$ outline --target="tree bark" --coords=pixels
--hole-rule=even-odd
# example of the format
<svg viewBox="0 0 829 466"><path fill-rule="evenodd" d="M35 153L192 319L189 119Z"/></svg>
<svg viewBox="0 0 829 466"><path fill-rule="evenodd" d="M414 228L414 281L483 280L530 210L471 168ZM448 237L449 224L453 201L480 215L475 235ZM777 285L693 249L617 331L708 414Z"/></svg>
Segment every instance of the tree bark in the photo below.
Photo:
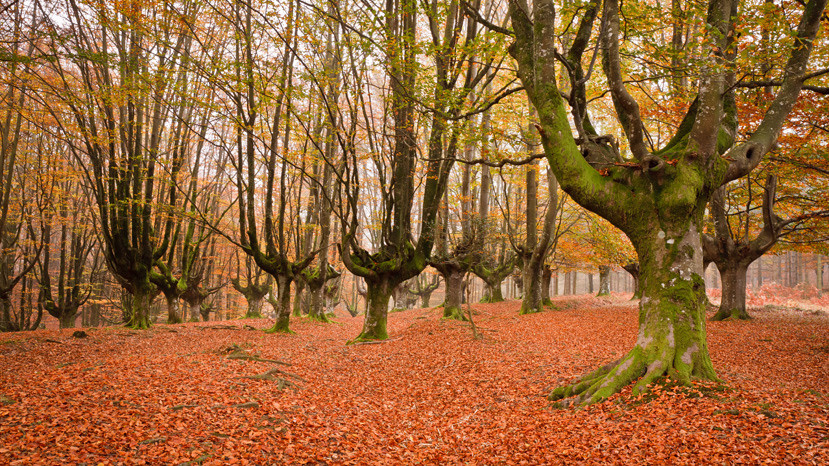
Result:
<svg viewBox="0 0 829 466"><path fill-rule="evenodd" d="M542 273L541 294L542 292L542 304L546 306L552 305L551 295L550 291L553 272L551 267L545 263Z"/></svg>
<svg viewBox="0 0 829 466"><path fill-rule="evenodd" d="M170 297L165 297L167 305L168 316L167 317L167 324L177 324L182 323L183 320L179 313L179 300L177 296L168 296Z"/></svg>
<svg viewBox="0 0 829 466"><path fill-rule="evenodd" d="M600 277L599 290L597 296L606 296L610 294L610 275L611 269L608 265L599 266L599 273Z"/></svg>
<svg viewBox="0 0 829 466"><path fill-rule="evenodd" d="M388 338L387 328L388 308L389 303L393 290L398 285L391 280L382 278L378 280L366 279L368 299L368 307L365 318L363 330L360 334L352 343L364 341L379 340L384 340Z"/></svg>
<svg viewBox="0 0 829 466"><path fill-rule="evenodd" d="M446 291L443 314L443 318L463 321L467 319L463 311L462 306L464 298L464 278L466 274L458 268L452 268L443 275L446 285Z"/></svg>
<svg viewBox="0 0 829 466"><path fill-rule="evenodd" d="M293 334L289 327L291 312L291 297L290 290L292 281L290 277L283 275L278 275L274 278L276 279L278 296L278 307L276 310L276 319L274 325L269 329L265 331L268 333L282 333Z"/></svg>
<svg viewBox="0 0 829 466"><path fill-rule="evenodd" d="M130 315L127 326L133 329L146 329L150 327L149 314L152 297L149 288L149 282L144 286L138 286L132 296L132 303Z"/></svg>
<svg viewBox="0 0 829 466"><path fill-rule="evenodd" d="M716 321L727 320L748 320L750 317L746 310L746 298L747 272L749 263L741 262L724 262L717 265L722 281L722 292L721 303L718 311L712 320Z"/></svg>

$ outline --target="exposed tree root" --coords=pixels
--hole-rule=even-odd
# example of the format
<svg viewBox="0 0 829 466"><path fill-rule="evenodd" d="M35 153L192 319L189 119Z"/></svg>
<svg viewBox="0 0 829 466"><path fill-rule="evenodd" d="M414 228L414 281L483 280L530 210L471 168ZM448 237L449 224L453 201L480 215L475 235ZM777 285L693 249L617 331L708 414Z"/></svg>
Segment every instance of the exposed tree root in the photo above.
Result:
<svg viewBox="0 0 829 466"><path fill-rule="evenodd" d="M275 323L274 326L266 330L265 329L265 333L272 334L280 333L285 334L292 335L296 333L289 328L287 323Z"/></svg>
<svg viewBox="0 0 829 466"><path fill-rule="evenodd" d="M300 387L296 384L288 379L289 377L302 382L307 382L303 378L295 374L285 372L278 368L272 368L264 373L255 375L239 377L249 379L270 381L278 383L278 388L282 390L287 387L296 390ZM284 377L276 377L277 373L286 376Z"/></svg>
<svg viewBox="0 0 829 466"><path fill-rule="evenodd" d="M387 343L395 341L402 339L402 336L393 339L375 340L367 339L362 341L359 336L357 339L347 342L347 345L357 346L357 345L380 344Z"/></svg>
<svg viewBox="0 0 829 466"><path fill-rule="evenodd" d="M751 316L747 312L745 309L734 308L732 309L725 309L721 307L718 311L710 320L713 321L736 320L750 320Z"/></svg>
<svg viewBox="0 0 829 466"><path fill-rule="evenodd" d="M662 376L667 376L683 385L690 385L692 379L719 381L711 367L700 367L690 364L686 357L671 351L653 351L653 347L646 351L638 345L623 358L605 365L582 377L573 384L557 388L549 394L548 399L557 403L559 407L591 404L603 401L612 395L620 391L626 386L635 382L632 394L637 395L646 391L649 385Z"/></svg>
<svg viewBox="0 0 829 466"><path fill-rule="evenodd" d="M457 307L447 307L445 306L442 318L450 320L467 321L468 319L464 314L461 308Z"/></svg>
<svg viewBox="0 0 829 466"><path fill-rule="evenodd" d="M257 354L247 352L245 349L233 343L230 347L225 348L220 352L228 353L225 359L237 360L241 360L279 364L287 366L291 366L293 364L282 361L262 358Z"/></svg>
<svg viewBox="0 0 829 466"><path fill-rule="evenodd" d="M262 362L278 364L288 366L292 365L289 363L277 360L267 359L262 358L255 354L251 354L244 352L235 352L227 355L226 359L239 360L244 360L258 362Z"/></svg>

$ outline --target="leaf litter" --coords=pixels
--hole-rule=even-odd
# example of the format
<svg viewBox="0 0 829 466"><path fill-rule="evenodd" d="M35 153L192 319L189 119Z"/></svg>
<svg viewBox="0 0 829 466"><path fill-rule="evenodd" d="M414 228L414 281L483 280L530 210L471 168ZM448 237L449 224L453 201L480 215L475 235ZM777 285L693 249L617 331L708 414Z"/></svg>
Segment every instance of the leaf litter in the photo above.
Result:
<svg viewBox="0 0 829 466"><path fill-rule="evenodd" d="M268 335L247 330L236 322L154 326L138 339L118 328L91 329L87 339L71 339L71 331L40 331L4 335L4 346L15 350L0 352L0 439L0 463L20 465L70 463L105 464L493 464L634 463L755 463L822 464L829 458L829 352L829 321L824 314L781 312L769 307L751 309L751 322L708 322L710 356L726 386L676 387L667 380L644 396L633 397L628 389L605 402L580 409L551 409L545 397L549 390L624 354L636 340L637 308L622 297L601 300L583 296L576 300L557 298L557 310L519 317L517 302L473 305L482 340L474 340L468 323L440 320L440 309L416 309L389 315L390 342L374 345L345 345L361 330L362 317L341 316L331 325L298 318L291 324L296 335ZM245 322L262 330L270 325L266 319Z"/></svg>

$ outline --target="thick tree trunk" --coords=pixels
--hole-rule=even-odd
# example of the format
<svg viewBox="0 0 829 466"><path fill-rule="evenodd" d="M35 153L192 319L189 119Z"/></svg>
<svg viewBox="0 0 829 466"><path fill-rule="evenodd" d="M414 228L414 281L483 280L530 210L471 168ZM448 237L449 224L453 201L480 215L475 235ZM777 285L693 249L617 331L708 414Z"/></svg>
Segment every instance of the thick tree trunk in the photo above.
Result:
<svg viewBox="0 0 829 466"><path fill-rule="evenodd" d="M75 326L75 322L77 315L77 308L71 310L64 309L59 320L59 324L61 329L74 328Z"/></svg>
<svg viewBox="0 0 829 466"><path fill-rule="evenodd" d="M165 297L167 305L168 314L167 321L168 324L177 324L182 323L183 320L179 313L179 301L177 297Z"/></svg>
<svg viewBox="0 0 829 466"><path fill-rule="evenodd" d="M522 304L519 312L521 315L539 312L543 311L542 300L542 263L528 258L525 261L525 266L523 272L523 292Z"/></svg>
<svg viewBox="0 0 829 466"><path fill-rule="evenodd" d="M191 321L195 318L197 322L201 317L201 320L206 321L208 320L205 315L201 311L201 303L197 302L188 303L189 313ZM209 310L207 314L209 317Z"/></svg>
<svg viewBox="0 0 829 466"><path fill-rule="evenodd" d="M326 314L325 298L324 293L324 282L318 287L309 285L309 294L310 300L309 317L320 322L330 322Z"/></svg>
<svg viewBox="0 0 829 466"><path fill-rule="evenodd" d="M622 266L630 275L633 281L633 297L630 299L640 299L642 295L639 283L639 266L638 262L632 262Z"/></svg>
<svg viewBox="0 0 829 466"><path fill-rule="evenodd" d="M8 294L4 294L0 299L0 331L9 331L13 330L11 323L11 299Z"/></svg>
<svg viewBox="0 0 829 466"><path fill-rule="evenodd" d="M658 237L642 239L637 246L640 259L640 283L643 294L640 304L638 337L635 347L620 360L609 364L585 376L574 384L556 389L548 397L553 400L576 397L561 403L567 405L601 401L638 379L633 389L634 394L641 393L651 382L666 374L673 380L687 384L693 379L718 380L709 356L706 339L705 302L705 285L702 276L702 250L699 231L692 222L685 235L676 234L666 240Z"/></svg>
<svg viewBox="0 0 829 466"><path fill-rule="evenodd" d="M481 302L486 303L490 303L503 302L504 300L503 294L501 289L501 285L502 281L496 282L490 282L485 280L485 290Z"/></svg>
<svg viewBox="0 0 829 466"><path fill-rule="evenodd" d="M748 265L740 262L734 263L725 262L717 265L720 272L722 283L722 296L719 311L710 319L716 321L727 320L748 320L750 317L746 310L746 297L747 275Z"/></svg>
<svg viewBox="0 0 829 466"><path fill-rule="evenodd" d="M464 314L462 307L464 296L464 279L465 273L461 270L457 268L450 268L444 273L442 272L446 286L445 300L444 305L443 318L459 320L467 320Z"/></svg>
<svg viewBox="0 0 829 466"><path fill-rule="evenodd" d="M263 317L261 311L264 297L257 294L247 294L246 297L248 306L247 311L243 318L258 319Z"/></svg>
<svg viewBox="0 0 829 466"><path fill-rule="evenodd" d="M305 283L299 280L295 284L295 289L296 293L294 298L293 307L293 317L300 317L302 314L302 305L304 292L306 287Z"/></svg>
<svg viewBox="0 0 829 466"><path fill-rule="evenodd" d="M147 288L139 286L136 290L132 297L132 303L130 317L126 325L133 329L146 329L150 327L149 315L151 302L152 298L151 294Z"/></svg>
<svg viewBox="0 0 829 466"><path fill-rule="evenodd" d="M286 333L290 334L294 333L289 328L291 313L291 296L290 291L292 279L285 275L276 275L278 307L276 310L276 320L274 324L270 329L266 330L267 333Z"/></svg>
<svg viewBox="0 0 829 466"><path fill-rule="evenodd" d="M600 275L599 290L597 296L605 296L610 294L610 274L611 270L609 266L604 265L599 267L599 277Z"/></svg>
<svg viewBox="0 0 829 466"><path fill-rule="evenodd" d="M398 285L388 278L380 278L375 280L366 279L368 303L368 306L362 332L352 343L361 341L384 340L388 338L387 328L388 308L389 303L393 290Z"/></svg>

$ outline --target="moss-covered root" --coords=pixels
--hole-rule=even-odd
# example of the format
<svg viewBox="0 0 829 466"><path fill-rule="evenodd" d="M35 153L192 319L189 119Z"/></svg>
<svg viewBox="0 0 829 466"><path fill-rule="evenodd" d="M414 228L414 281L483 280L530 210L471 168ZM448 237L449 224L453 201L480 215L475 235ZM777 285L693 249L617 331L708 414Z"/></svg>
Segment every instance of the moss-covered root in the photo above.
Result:
<svg viewBox="0 0 829 466"><path fill-rule="evenodd" d="M144 318L145 319L131 319L125 326L133 330L145 330L150 328L150 323L148 319Z"/></svg>
<svg viewBox="0 0 829 466"><path fill-rule="evenodd" d="M736 308L728 309L720 307L718 311L710 320L714 321L735 320L750 320L751 316L747 312L745 309Z"/></svg>
<svg viewBox="0 0 829 466"><path fill-rule="evenodd" d="M367 333L365 330L361 333L353 340L349 340L346 344L349 345L357 343L388 340L388 335L384 327L381 332L373 332Z"/></svg>
<svg viewBox="0 0 829 466"><path fill-rule="evenodd" d="M525 315L537 313L544 311L542 306L537 307L537 308L530 305L525 304L527 303L522 303L522 305L519 311L519 315Z"/></svg>
<svg viewBox="0 0 829 466"><path fill-rule="evenodd" d="M331 320L325 312L311 312L313 313L309 313L308 317L312 320L322 323L329 323L333 322Z"/></svg>
<svg viewBox="0 0 829 466"><path fill-rule="evenodd" d="M690 385L692 377L696 379L718 380L711 367L692 367L687 360L675 353L663 351L658 352L644 351L638 346L621 360L608 364L581 378L573 384L557 388L548 395L548 399L555 402L561 407L592 404L603 401L635 381L632 392L635 396L646 391L649 385L665 374L683 385Z"/></svg>
<svg viewBox="0 0 829 466"><path fill-rule="evenodd" d="M274 325L270 328L265 330L265 333L272 334L280 333L283 334L295 334L289 327L289 323L283 321L277 320Z"/></svg>
<svg viewBox="0 0 829 466"><path fill-rule="evenodd" d="M443 311L443 319L448 319L462 321L468 321L468 319L461 308L456 306L444 306Z"/></svg>

